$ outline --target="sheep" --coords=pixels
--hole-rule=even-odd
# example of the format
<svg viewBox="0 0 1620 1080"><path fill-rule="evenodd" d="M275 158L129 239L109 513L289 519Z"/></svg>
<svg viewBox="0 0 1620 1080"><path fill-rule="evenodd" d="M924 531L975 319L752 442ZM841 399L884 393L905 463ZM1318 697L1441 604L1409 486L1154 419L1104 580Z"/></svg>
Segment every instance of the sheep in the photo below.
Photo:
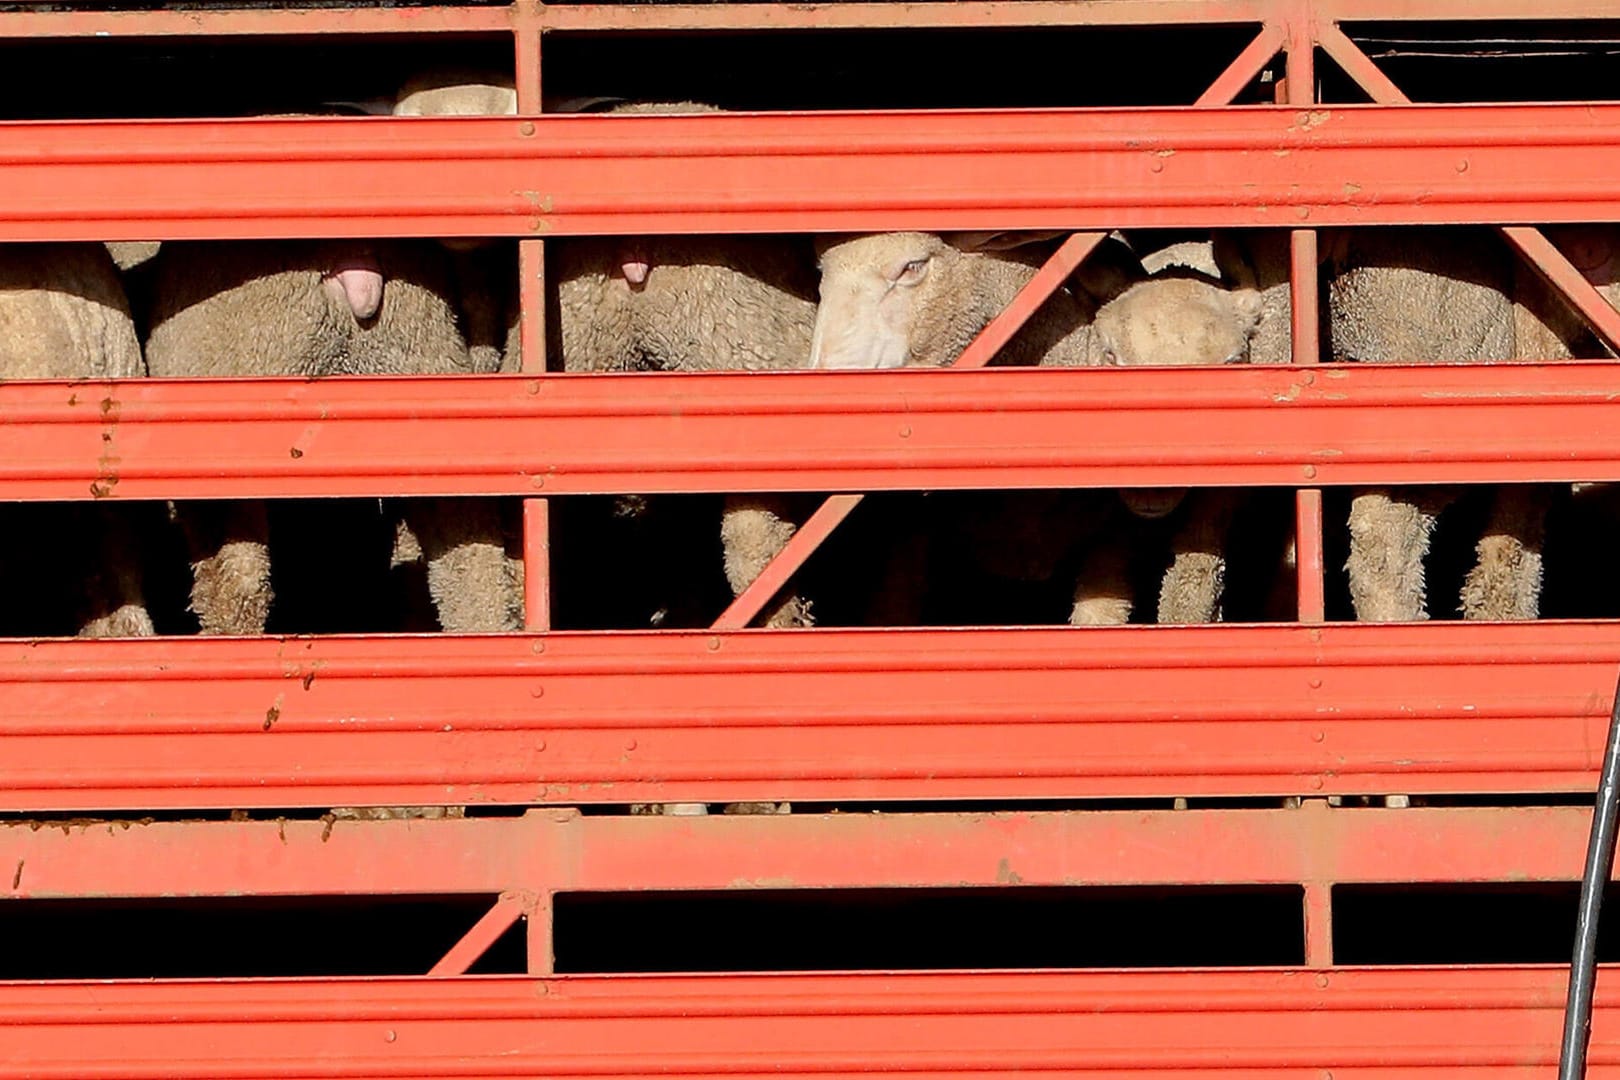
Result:
<svg viewBox="0 0 1620 1080"><path fill-rule="evenodd" d="M477 371L457 323L450 274L434 245L408 241L369 243L333 241L212 244L166 243L156 257L147 359L153 377L281 375L313 377L342 374L451 374ZM413 500L402 511L409 532L426 557L429 587L443 628L455 632L515 629L521 625L521 568L508 558L496 509L471 499ZM262 634L271 605L268 507L260 501L232 505L178 504L173 511L186 536L193 566L192 608L205 634Z"/></svg>
<svg viewBox="0 0 1620 1080"><path fill-rule="evenodd" d="M1569 356L1580 335L1572 314L1523 268L1516 268L1502 245L1482 231L1460 231L1417 239L1412 233L1366 233L1338 237L1329 253L1330 336L1335 360L1378 363L1496 362ZM1444 486L1401 489L1371 488L1354 492L1349 517L1350 551L1346 566L1356 618L1361 621L1411 621L1427 619L1424 561L1440 514L1461 492ZM1546 514L1552 493L1544 488L1513 485L1496 488L1486 526L1460 596L1461 615L1468 620L1530 620L1538 617Z"/></svg>
<svg viewBox="0 0 1620 1080"><path fill-rule="evenodd" d="M0 374L9 379L99 379L139 377L146 373L128 302L110 254L101 245L82 243L7 245L0 252ZM83 575L81 600L89 606L77 623L80 637L147 636L155 632L144 598L138 557L127 519L106 517L87 507L73 507L65 516L72 549L84 538L94 553L83 553L96 567Z"/></svg>
<svg viewBox="0 0 1620 1080"><path fill-rule="evenodd" d="M906 232L827 238L818 243L822 281L810 366L824 370L868 370L949 365L1036 274L1046 253L1025 234L938 234ZM1055 572L1060 558L1084 538L1113 532L1103 525L1111 516L1109 499L1088 492L1020 492L954 500L953 508L969 510L950 525L984 570L1014 580L1046 580ZM1000 365L1094 366L1104 362L1093 324L1098 302L1124 290L1141 274L1122 245L1109 241L1065 287L1059 288L991 362ZM1122 552L1109 540L1095 549L1080 575L1071 621L1079 625L1123 622L1130 612ZM1020 536L1006 535L1010 523Z"/></svg>

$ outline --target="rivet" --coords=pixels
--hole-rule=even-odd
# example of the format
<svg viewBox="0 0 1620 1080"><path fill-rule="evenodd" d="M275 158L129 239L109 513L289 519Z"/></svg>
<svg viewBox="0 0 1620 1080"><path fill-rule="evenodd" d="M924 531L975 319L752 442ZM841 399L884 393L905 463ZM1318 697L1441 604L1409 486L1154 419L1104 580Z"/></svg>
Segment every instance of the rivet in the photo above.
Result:
<svg viewBox="0 0 1620 1080"><path fill-rule="evenodd" d="M1307 219L1310 215L1310 208L1306 206L1301 206L1296 208L1296 216L1301 219Z"/></svg>
<svg viewBox="0 0 1620 1080"><path fill-rule="evenodd" d="M1308 386L1313 385L1316 381L1316 377L1314 372L1304 372L1302 379L1303 384Z"/></svg>
<svg viewBox="0 0 1620 1080"><path fill-rule="evenodd" d="M909 438L912 433L912 428L908 425L903 425L899 431L899 436L902 438Z"/></svg>
<svg viewBox="0 0 1620 1080"><path fill-rule="evenodd" d="M719 650L721 646L721 642L719 636L711 636L707 642L707 647L709 651L715 651Z"/></svg>
<svg viewBox="0 0 1620 1080"><path fill-rule="evenodd" d="M527 392L531 395L535 395L539 393L541 388L541 383L537 380L530 380L526 385Z"/></svg>
<svg viewBox="0 0 1620 1080"><path fill-rule="evenodd" d="M1321 790L1324 786L1324 781L1322 777L1317 776L1311 778L1311 787L1315 790Z"/></svg>
<svg viewBox="0 0 1620 1080"><path fill-rule="evenodd" d="M1325 732L1319 731L1313 733L1312 737L1313 741L1319 743L1325 741Z"/></svg>
<svg viewBox="0 0 1620 1080"><path fill-rule="evenodd" d="M638 741L632 738L627 740L625 746L627 751L632 751L636 749L638 745Z"/></svg>
<svg viewBox="0 0 1620 1080"><path fill-rule="evenodd" d="M1321 678L1313 677L1308 680L1308 685L1313 689L1319 689L1323 685Z"/></svg>
<svg viewBox="0 0 1620 1080"><path fill-rule="evenodd" d="M1466 159L1461 159L1455 169L1460 173L1466 172L1469 168L1469 161Z"/></svg>
<svg viewBox="0 0 1620 1080"><path fill-rule="evenodd" d="M534 135L536 130L535 125L531 122L523 122L520 126L520 133L524 136L530 136Z"/></svg>
<svg viewBox="0 0 1620 1080"><path fill-rule="evenodd" d="M545 650L545 643L541 640L536 640L531 647L531 651L536 654L542 654Z"/></svg>
<svg viewBox="0 0 1620 1080"><path fill-rule="evenodd" d="M543 488L545 484L545 476L537 474L531 477L531 486L535 488Z"/></svg>
<svg viewBox="0 0 1620 1080"><path fill-rule="evenodd" d="M546 740L542 739L537 740L535 748L537 752L544 751L547 745Z"/></svg>
<svg viewBox="0 0 1620 1080"><path fill-rule="evenodd" d="M1320 988L1326 988L1329 984L1329 977L1324 974L1319 974L1316 978L1316 985Z"/></svg>
<svg viewBox="0 0 1620 1080"><path fill-rule="evenodd" d="M390 1043L395 1042L397 1038L396 1030L390 1029L385 1032L385 1040Z"/></svg>
<svg viewBox="0 0 1620 1080"><path fill-rule="evenodd" d="M1315 466L1307 463L1303 468L1303 474L1306 479L1311 479L1315 478L1317 474L1317 470Z"/></svg>
<svg viewBox="0 0 1620 1080"><path fill-rule="evenodd" d="M538 699L544 696L544 690L543 686L537 685L530 689L530 696L533 698Z"/></svg>
<svg viewBox="0 0 1620 1080"><path fill-rule="evenodd" d="M1164 166L1163 161L1155 159L1150 166L1150 170L1155 173L1163 172Z"/></svg>

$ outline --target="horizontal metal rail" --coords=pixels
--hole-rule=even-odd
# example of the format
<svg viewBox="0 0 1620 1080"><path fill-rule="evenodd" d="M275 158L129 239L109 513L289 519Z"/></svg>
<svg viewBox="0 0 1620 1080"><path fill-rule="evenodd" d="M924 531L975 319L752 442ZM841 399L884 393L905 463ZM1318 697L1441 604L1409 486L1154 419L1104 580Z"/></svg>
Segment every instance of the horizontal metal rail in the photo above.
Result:
<svg viewBox="0 0 1620 1080"><path fill-rule="evenodd" d="M1553 624L1279 627L576 634L496 637L49 641L0 643L0 809L13 811L491 803L619 803L661 801L1058 798L1365 793L1590 791L1620 658L1620 625Z"/></svg>
<svg viewBox="0 0 1620 1080"><path fill-rule="evenodd" d="M1620 445L1612 426L1620 364L1557 364L960 371L502 377L358 378L319 380L142 380L119 383L11 383L0 386L0 494L15 500L202 498L467 494L512 495L721 491L841 491L966 488L1585 481L1620 480Z"/></svg>
<svg viewBox="0 0 1620 1080"><path fill-rule="evenodd" d="M519 31L589 34L640 32L1123 26L1189 26L1280 21L1303 11L1320 20L1457 22L1461 21L1610 19L1614 12L1607 0L1552 0L1546 4L1516 0L1429 0L1421 5L1402 0L1227 0L970 0L964 2L880 3L569 4L549 5L526 3L465 7L167 11L0 11L0 38L238 37L243 36L324 35L348 36L453 33L488 36Z"/></svg>
<svg viewBox="0 0 1620 1080"><path fill-rule="evenodd" d="M1531 968L1499 970L1345 970L1331 971L804 975L784 976L296 980L267 982L0 984L0 1006L7 1018L7 1052L0 1060L0 1076L46 1080L165 1080L292 1077L356 1078L738 1076L856 1077L889 1072L921 1077L1015 1077L1035 1071L1066 1075L1202 1078L1242 1071L1252 1075L1359 1077L1369 1080L1461 1075L1496 1080L1542 1075L1556 1063L1563 971ZM1600 983L1590 1061L1598 1077L1620 1076L1620 1000Z"/></svg>
<svg viewBox="0 0 1620 1080"><path fill-rule="evenodd" d="M1547 882L1578 881L1590 815L1587 808L1330 809L1319 799L1295 809L1006 813L796 814L788 816L583 816L573 810L533 810L521 817L375 821L289 821L154 823L23 823L0 825L0 898L32 899L527 893L999 887L1213 885Z"/></svg>
<svg viewBox="0 0 1620 1080"><path fill-rule="evenodd" d="M794 232L832 230L1278 226L1620 220L1620 105L1584 105L1283 107L636 116L284 119L0 124L0 240L466 235L559 236L604 233Z"/></svg>

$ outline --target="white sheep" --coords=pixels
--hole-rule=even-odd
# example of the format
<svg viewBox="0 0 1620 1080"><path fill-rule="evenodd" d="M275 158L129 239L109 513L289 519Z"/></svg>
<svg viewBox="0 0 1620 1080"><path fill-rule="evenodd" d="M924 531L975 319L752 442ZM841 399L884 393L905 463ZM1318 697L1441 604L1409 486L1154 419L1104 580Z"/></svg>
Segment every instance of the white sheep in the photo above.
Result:
<svg viewBox="0 0 1620 1080"><path fill-rule="evenodd" d="M8 379L103 379L140 377L146 373L129 306L114 263L104 246L84 243L10 244L0 248L0 375ZM88 637L145 636L155 632L144 599L137 547L126 517L103 514L101 508L73 507L63 516L73 558L83 557L91 568L81 569L79 635ZM85 553L76 550L81 539L91 549Z"/></svg>
<svg viewBox="0 0 1620 1080"><path fill-rule="evenodd" d="M1591 347L1584 327L1529 269L1516 264L1498 240L1479 230L1370 231L1337 237L1329 252L1330 336L1335 360L1379 363L1503 362L1518 359L1557 359ZM1456 487L1364 488L1353 495L1350 512L1349 585L1356 616L1359 621L1404 621L1428 619L1424 563L1440 513L1460 495ZM1459 598L1465 620L1530 620L1538 616L1546 517L1553 492L1543 487L1508 485L1495 488L1489 517ZM1607 233L1584 230L1587 239L1601 239Z"/></svg>
<svg viewBox="0 0 1620 1080"><path fill-rule="evenodd" d="M346 374L456 374L477 371L458 326L453 279L438 246L418 241L359 242L335 241L165 244L155 259L151 323L146 349L150 373L155 377L281 375L307 377ZM401 510L411 535L427 561L429 585L443 629L464 632L514 629L521 626L521 566L507 556L505 536L496 508L480 500L432 499L406 502ZM181 503L174 511L187 536L194 572L191 605L205 633L263 633L271 603L268 508L260 501L229 505Z"/></svg>

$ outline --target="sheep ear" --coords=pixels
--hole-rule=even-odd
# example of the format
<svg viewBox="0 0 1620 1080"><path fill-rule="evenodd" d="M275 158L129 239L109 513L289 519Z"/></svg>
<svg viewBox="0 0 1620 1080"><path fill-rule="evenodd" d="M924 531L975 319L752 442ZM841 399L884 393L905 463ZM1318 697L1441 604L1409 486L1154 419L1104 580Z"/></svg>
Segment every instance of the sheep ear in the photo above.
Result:
<svg viewBox="0 0 1620 1080"><path fill-rule="evenodd" d="M1048 243L1053 240L1065 238L1070 234L1066 231L1026 231L976 231L953 232L941 234L945 241L960 250L968 252L1008 251L1021 247Z"/></svg>

